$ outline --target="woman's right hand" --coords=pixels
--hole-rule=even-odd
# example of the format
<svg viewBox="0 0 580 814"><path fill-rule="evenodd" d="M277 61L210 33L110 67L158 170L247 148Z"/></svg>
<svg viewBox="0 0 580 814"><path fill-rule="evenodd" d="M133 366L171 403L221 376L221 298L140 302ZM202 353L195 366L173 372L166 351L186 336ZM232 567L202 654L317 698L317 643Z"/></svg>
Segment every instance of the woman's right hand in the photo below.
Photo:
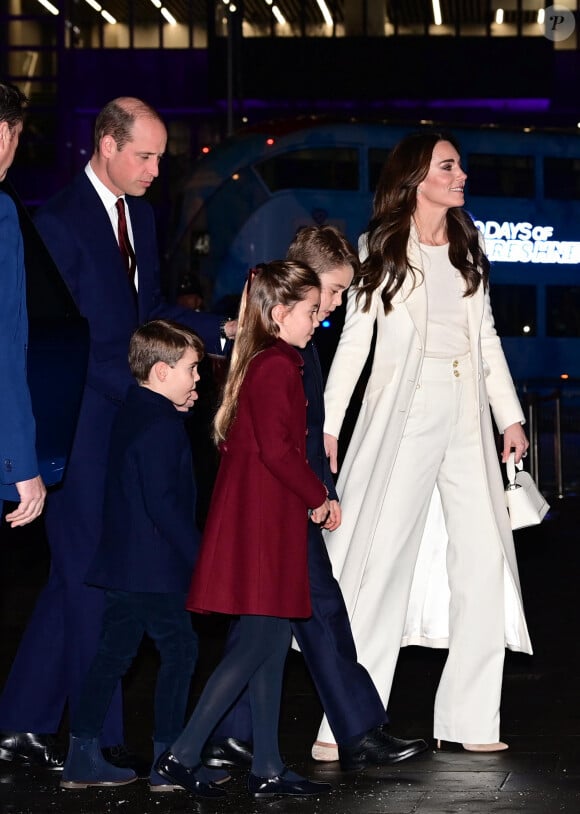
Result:
<svg viewBox="0 0 580 814"><path fill-rule="evenodd" d="M327 498L322 505L317 508L312 510L310 517L311 521L317 524L321 524L325 522L330 512L330 502Z"/></svg>
<svg viewBox="0 0 580 814"><path fill-rule="evenodd" d="M324 433L324 443L326 455L329 460L330 469L333 474L336 474L338 470L338 439L330 434Z"/></svg>

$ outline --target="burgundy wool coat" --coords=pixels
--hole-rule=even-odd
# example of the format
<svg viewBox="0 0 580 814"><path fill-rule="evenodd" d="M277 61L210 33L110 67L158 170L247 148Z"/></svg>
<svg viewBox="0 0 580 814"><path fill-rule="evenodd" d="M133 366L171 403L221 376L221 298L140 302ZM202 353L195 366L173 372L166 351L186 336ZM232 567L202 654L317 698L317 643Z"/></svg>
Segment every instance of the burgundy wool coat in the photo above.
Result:
<svg viewBox="0 0 580 814"><path fill-rule="evenodd" d="M309 467L305 456L306 404L301 373L303 362L299 352L279 339L252 360L240 391L236 417L222 448L221 460L187 604L188 610L219 612L234 615L264 615L288 618L305 618L311 615L310 594L307 566L307 539L308 509L320 506L326 498L326 488Z"/></svg>

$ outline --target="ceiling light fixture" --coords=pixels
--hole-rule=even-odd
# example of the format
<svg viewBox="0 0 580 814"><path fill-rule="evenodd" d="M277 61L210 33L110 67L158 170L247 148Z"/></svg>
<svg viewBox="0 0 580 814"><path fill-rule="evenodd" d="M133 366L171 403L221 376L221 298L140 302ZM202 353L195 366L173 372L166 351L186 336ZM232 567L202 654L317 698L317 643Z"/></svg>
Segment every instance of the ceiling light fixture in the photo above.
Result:
<svg viewBox="0 0 580 814"><path fill-rule="evenodd" d="M272 8L272 13L276 19L276 21L280 24L284 24L287 22L286 21L284 17L279 8L275 5L273 5Z"/></svg>
<svg viewBox="0 0 580 814"><path fill-rule="evenodd" d="M432 0L433 15L434 23L438 26L442 25L442 16L440 4L439 0Z"/></svg>
<svg viewBox="0 0 580 814"><path fill-rule="evenodd" d="M327 5L326 4L325 0L316 0L317 3L325 21L326 25L333 26L333 20Z"/></svg>
<svg viewBox="0 0 580 814"><path fill-rule="evenodd" d="M176 19L173 16L168 10L167 8L163 7L161 7L160 12L161 14L167 22L171 25L176 25L177 23Z"/></svg>
<svg viewBox="0 0 580 814"><path fill-rule="evenodd" d="M56 16L59 14L59 10L51 3L47 0L38 0L38 2L52 14Z"/></svg>

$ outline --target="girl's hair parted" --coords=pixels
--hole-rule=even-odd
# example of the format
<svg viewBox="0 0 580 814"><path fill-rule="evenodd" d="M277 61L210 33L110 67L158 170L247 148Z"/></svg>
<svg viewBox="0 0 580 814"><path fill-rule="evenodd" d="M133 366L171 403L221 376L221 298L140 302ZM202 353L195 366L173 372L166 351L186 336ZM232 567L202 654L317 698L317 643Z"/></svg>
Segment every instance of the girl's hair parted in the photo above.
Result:
<svg viewBox="0 0 580 814"><path fill-rule="evenodd" d="M320 287L319 277L307 266L293 261L273 261L251 269L242 295L238 317L238 327L222 401L214 420L214 439L218 444L225 439L234 421L241 387L251 361L256 355L275 342L278 335L278 326L272 316L273 307L280 304L290 308L307 297L308 290Z"/></svg>

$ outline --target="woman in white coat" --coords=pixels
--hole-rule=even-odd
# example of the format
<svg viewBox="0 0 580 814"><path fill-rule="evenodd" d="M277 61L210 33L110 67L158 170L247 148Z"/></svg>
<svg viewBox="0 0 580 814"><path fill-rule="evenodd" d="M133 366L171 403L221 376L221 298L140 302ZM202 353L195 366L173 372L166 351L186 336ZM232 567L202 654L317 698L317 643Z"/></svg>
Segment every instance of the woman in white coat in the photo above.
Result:
<svg viewBox="0 0 580 814"><path fill-rule="evenodd" d="M337 442L347 405L369 352L375 323L378 331L374 359L358 420L338 480L343 519L341 528L325 538L348 608L359 658L370 673L386 705L401 644L415 644L450 648L435 700L434 738L459 743L471 751L496 751L508 747L499 738L499 712L505 647L531 653L521 598L515 554L489 407L503 439L502 462L513 451L518 462L529 446L522 426L524 418L493 321L488 292L489 265L477 229L463 208L465 176L453 136L419 132L403 139L391 152L377 188L369 231L361 240L362 271L349 292L345 325L332 365L325 394L327 451L336 472ZM324 720L317 743L331 745L334 736Z"/></svg>

